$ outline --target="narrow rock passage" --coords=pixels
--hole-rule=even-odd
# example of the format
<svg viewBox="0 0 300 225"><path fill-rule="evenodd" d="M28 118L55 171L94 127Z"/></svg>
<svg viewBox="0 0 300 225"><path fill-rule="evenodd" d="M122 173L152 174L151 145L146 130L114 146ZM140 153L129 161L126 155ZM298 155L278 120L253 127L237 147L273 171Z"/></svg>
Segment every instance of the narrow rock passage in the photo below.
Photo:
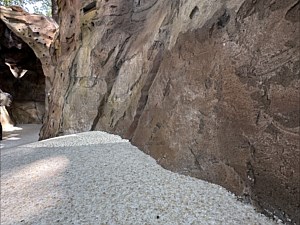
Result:
<svg viewBox="0 0 300 225"><path fill-rule="evenodd" d="M1 225L30 224L116 224L124 225L137 224L161 224L165 225L188 224L252 224L275 224L277 223L254 211L253 207L237 201L235 196L219 186L189 177L173 173L164 169L156 163L154 159L140 151L126 140L114 135L95 131L60 137L4 150L1 151Z"/></svg>

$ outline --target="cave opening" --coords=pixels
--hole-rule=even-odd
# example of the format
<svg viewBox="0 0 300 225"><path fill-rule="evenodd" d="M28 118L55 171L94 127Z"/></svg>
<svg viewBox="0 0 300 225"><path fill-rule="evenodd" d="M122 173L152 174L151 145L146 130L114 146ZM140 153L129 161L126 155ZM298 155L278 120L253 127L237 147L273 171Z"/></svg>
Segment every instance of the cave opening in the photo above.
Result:
<svg viewBox="0 0 300 225"><path fill-rule="evenodd" d="M13 99L11 106L6 108L9 115L11 124L7 125L30 124L42 124L45 111L45 78L40 60L36 56L32 49L20 38L13 33L1 20L0 23L0 89L12 95ZM7 123L7 117L6 120L1 116L2 123Z"/></svg>

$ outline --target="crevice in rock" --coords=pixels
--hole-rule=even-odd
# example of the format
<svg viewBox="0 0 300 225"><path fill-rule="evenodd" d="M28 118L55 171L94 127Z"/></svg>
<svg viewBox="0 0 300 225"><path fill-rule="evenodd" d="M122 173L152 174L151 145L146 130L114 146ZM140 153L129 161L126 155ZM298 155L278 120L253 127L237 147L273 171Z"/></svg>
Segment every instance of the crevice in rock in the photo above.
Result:
<svg viewBox="0 0 300 225"><path fill-rule="evenodd" d="M163 53L164 47L163 43L158 42L160 43L159 44L156 42L152 45L156 45L158 49L158 52L154 59L152 68L147 77L147 79L141 91L141 96L139 100L138 105L134 119L126 133L125 136L127 139L131 140L136 129L140 118L145 107L147 103L149 91L154 81L160 66L163 57ZM154 49L150 50L153 51L153 50ZM152 55L152 53L149 54Z"/></svg>
<svg viewBox="0 0 300 225"><path fill-rule="evenodd" d="M73 65L68 71L69 79L67 79L68 84L65 85L69 85L64 93L64 98L66 102L67 103L68 103L68 99L72 90L74 86L76 81L75 76L77 68L77 64L75 62L76 59L79 51L77 49L76 55L73 59L72 65ZM58 123L59 123L59 128L57 129L62 129L63 127L63 123L62 116L64 112L64 109L66 104L63 104L62 106L60 120ZM63 134L65 132L58 130L57 130L55 135Z"/></svg>
<svg viewBox="0 0 300 225"><path fill-rule="evenodd" d="M104 107L107 101L108 95L109 94L105 94L100 101L99 107L98 108L98 112L94 120L90 129L90 131L92 131L96 130L96 127L100 119L103 114Z"/></svg>
<svg viewBox="0 0 300 225"><path fill-rule="evenodd" d="M102 68L104 66L105 66L111 57L111 56L115 50L117 48L115 47L113 48L109 51L106 59L102 62L101 63Z"/></svg>
<svg viewBox="0 0 300 225"><path fill-rule="evenodd" d="M90 131L96 130L96 128L98 124L100 119L103 114L107 101L111 93L113 85L118 74L119 70L120 69L115 66L112 69L108 74L105 79L105 80L107 84L107 91L101 100L98 108L98 112L94 120L90 129Z"/></svg>
<svg viewBox="0 0 300 225"><path fill-rule="evenodd" d="M125 61L123 57L121 59L121 55L124 54L124 50L131 37L131 35L128 35L125 40L121 46L119 51L115 59L115 65L117 68L119 70L121 66L124 62Z"/></svg>
<svg viewBox="0 0 300 225"><path fill-rule="evenodd" d="M299 22L300 22L300 1L297 1L287 12L285 16L285 19L294 23Z"/></svg>
<svg viewBox="0 0 300 225"><path fill-rule="evenodd" d="M196 155L191 147L188 147L188 148L193 156L195 160L195 163L198 168L198 169L202 170L202 168L200 163Z"/></svg>
<svg viewBox="0 0 300 225"><path fill-rule="evenodd" d="M217 25L218 29L224 28L229 22L230 20L230 15L226 9L225 10L223 14L223 15L218 18Z"/></svg>
<svg viewBox="0 0 300 225"><path fill-rule="evenodd" d="M169 95L171 87L171 79L169 78L163 92L163 98L164 100L166 96L167 97Z"/></svg>
<svg viewBox="0 0 300 225"><path fill-rule="evenodd" d="M94 1L85 6L82 10L84 14L85 14L94 10L96 10L96 5L97 1Z"/></svg>
<svg viewBox="0 0 300 225"><path fill-rule="evenodd" d="M105 79L107 86L107 91L106 93L103 97L100 103L98 108L98 112L94 120L93 121L90 131L91 131L95 130L103 113L107 100L111 93L113 85L114 85L116 77L117 77L119 72L120 68L124 61L124 59L121 59L121 56L126 46L129 41L131 36L128 36L124 41L121 46L116 56L114 66L105 78Z"/></svg>
<svg viewBox="0 0 300 225"><path fill-rule="evenodd" d="M192 19L197 15L199 14L199 10L198 6L195 6L191 12L189 16L190 19Z"/></svg>
<svg viewBox="0 0 300 225"><path fill-rule="evenodd" d="M149 10L150 9L154 6L155 6L155 4L159 1L157 0L153 1L152 3L143 5L143 4L141 5L139 0L138 4L135 6L138 6L134 12L134 13L138 13Z"/></svg>

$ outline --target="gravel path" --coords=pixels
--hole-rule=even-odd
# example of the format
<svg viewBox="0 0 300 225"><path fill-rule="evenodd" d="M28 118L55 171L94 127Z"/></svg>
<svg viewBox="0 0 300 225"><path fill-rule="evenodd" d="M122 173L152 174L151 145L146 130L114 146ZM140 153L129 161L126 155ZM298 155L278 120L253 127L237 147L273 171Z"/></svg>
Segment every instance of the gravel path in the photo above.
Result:
<svg viewBox="0 0 300 225"><path fill-rule="evenodd" d="M48 225L55 224L90 224L114 224L118 225L145 224L153 225L158 224L166 225L187 224L226 224L230 225L253 224L267 225L276 223L262 215L255 212L252 206L244 204L236 200L235 196L219 186L189 177L173 173L162 168L149 156L143 153L126 141L117 136L101 132L88 132L51 139L1 151L1 224L5 225L28 224Z"/></svg>
<svg viewBox="0 0 300 225"><path fill-rule="evenodd" d="M38 141L39 137L39 131L42 125L40 124L18 124L17 126L5 128L4 126L3 139L0 143L0 150L3 150L9 148L14 148L20 145L22 145Z"/></svg>

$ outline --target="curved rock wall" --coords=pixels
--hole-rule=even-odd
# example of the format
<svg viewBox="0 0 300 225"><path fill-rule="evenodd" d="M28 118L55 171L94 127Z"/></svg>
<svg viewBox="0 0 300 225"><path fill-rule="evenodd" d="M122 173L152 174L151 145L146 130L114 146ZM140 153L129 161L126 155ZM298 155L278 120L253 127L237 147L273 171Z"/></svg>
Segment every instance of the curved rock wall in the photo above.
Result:
<svg viewBox="0 0 300 225"><path fill-rule="evenodd" d="M299 159L299 89L300 85L299 76L300 65L299 56L299 1L291 0L224 1L198 0L193 1L181 0L81 1L77 0L67 1L59 1L60 34L54 45L53 60L57 65L53 79L54 88L49 93L49 108L40 138L47 138L59 135L90 130L102 130L122 135L156 159L160 164L169 169L220 184L244 198L251 201L267 213L274 213L283 218L292 218L294 222L299 221Z"/></svg>
<svg viewBox="0 0 300 225"><path fill-rule="evenodd" d="M40 60L35 55L32 49L21 39L17 36L0 20L0 89L1 89L9 93L13 96L13 100L11 106L7 108L13 123L21 124L26 123L42 123L43 118L45 111L45 78Z"/></svg>
<svg viewBox="0 0 300 225"><path fill-rule="evenodd" d="M1 77L6 81L1 83L4 89L11 92L17 101L13 101L13 109L16 122L21 123L42 122L44 112L48 107L48 100L45 96L52 88L52 84L55 62L52 61L53 46L50 50L50 47L57 35L58 26L54 20L48 17L41 15L28 13L18 6L4 7L0 5L0 29L2 26L5 32L0 35L1 41L1 56L0 69L4 68L0 73ZM14 67L21 71L25 69L29 71L23 76L13 80L11 75L7 79L7 73L8 67L4 64L11 61L14 63ZM11 34L6 38L6 30Z"/></svg>

